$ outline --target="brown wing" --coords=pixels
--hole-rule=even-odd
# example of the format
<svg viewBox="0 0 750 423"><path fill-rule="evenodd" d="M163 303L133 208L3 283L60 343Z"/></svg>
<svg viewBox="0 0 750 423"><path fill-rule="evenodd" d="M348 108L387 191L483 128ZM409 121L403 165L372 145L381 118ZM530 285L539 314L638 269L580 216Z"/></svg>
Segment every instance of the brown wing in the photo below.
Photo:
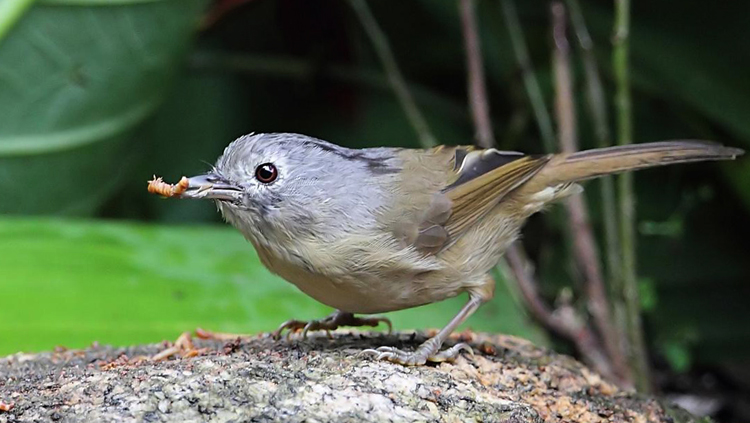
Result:
<svg viewBox="0 0 750 423"><path fill-rule="evenodd" d="M436 253L455 240L482 218L509 193L527 181L541 169L549 160L549 156L525 156L520 153L499 151L494 149L480 150L472 148L459 147L455 149L455 155L451 162L455 175L452 182L439 192L434 194L419 224L418 233L412 244L418 249L426 253Z"/></svg>

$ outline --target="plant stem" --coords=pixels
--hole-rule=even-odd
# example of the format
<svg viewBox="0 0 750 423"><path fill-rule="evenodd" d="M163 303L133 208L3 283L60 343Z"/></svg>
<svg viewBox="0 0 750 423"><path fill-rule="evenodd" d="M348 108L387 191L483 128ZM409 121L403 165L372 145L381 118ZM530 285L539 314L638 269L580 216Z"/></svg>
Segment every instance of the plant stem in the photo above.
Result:
<svg viewBox="0 0 750 423"><path fill-rule="evenodd" d="M625 326L629 342L628 353L636 387L640 392L650 392L649 370L641 319L641 314L636 267L636 250L634 197L632 173L625 173L619 177L620 223L620 231L622 254L623 295L626 307ZM631 144L633 127L631 95L629 77L629 42L630 8L629 0L615 0L615 25L613 41L613 65L616 87L615 107L617 112L618 145Z"/></svg>
<svg viewBox="0 0 750 423"><path fill-rule="evenodd" d="M523 250L520 242L513 243L506 253L505 259L517 283L518 288L533 318L549 330L561 337L567 339L575 345L576 349L581 355L583 361L605 377L611 380L616 380L616 376L612 372L609 360L593 333L588 327L578 316L575 309L569 305L565 305L553 311L543 300L538 290L539 282L535 279L533 266Z"/></svg>
<svg viewBox="0 0 750 423"><path fill-rule="evenodd" d="M587 104L594 126L597 146L601 148L612 146L611 136L609 129L607 107L603 86L593 50L593 43L586 26L578 0L567 0L571 14L571 18L582 52L586 82ZM622 282L620 252L616 203L614 183L611 176L600 177L600 185L603 204L603 216L608 267L610 283L615 290L621 290Z"/></svg>
<svg viewBox="0 0 750 423"><path fill-rule="evenodd" d="M575 309L569 305L564 305L553 310L545 303L538 290L539 283L534 274L533 267L523 250L521 243L516 241L506 252L506 259L527 308L535 319L550 331L572 342L584 361L609 380L619 381L607 353L592 330L580 317ZM512 0L503 0L504 11L513 40L516 55L523 68L527 91L532 103L541 132L545 138L546 149L550 152L554 149L554 132L552 128L552 121L546 107L534 72L529 61L524 39ZM556 108L560 129L560 139L564 150L575 150L576 146L575 119L572 92L572 83L569 65L568 44L562 28L562 36L556 32L555 42L561 49L556 51L556 63L555 72L558 79ZM584 204L579 196L569 208L571 218L578 217L572 229L577 253L590 281L597 278L602 283L600 275L592 231L586 217Z"/></svg>
<svg viewBox="0 0 750 423"><path fill-rule="evenodd" d="M505 17L514 51L522 71L523 79L542 139L544 147L546 152L554 152L555 136L550 115L544 104L544 100L540 86L532 63L531 62L526 44L525 38L522 31L515 4L512 0L502 0L501 3L503 14Z"/></svg>
<svg viewBox="0 0 750 423"><path fill-rule="evenodd" d="M534 275L533 265L523 251L522 243L518 241L511 245L505 255L505 260L512 274L502 271L502 265L498 266L506 279L514 281L528 310L535 319L549 330L570 339L579 347L578 341L585 342L593 341L592 337L586 335L585 328L581 327L580 320L575 318L574 314L567 313L572 319L561 319L547 306L538 290L539 284ZM466 53L468 89L468 97L476 134L480 145L485 148L493 147L495 143L489 115L486 87L484 83L483 67L473 0L460 0L461 21ZM584 359L598 370L598 363L607 363L603 354L592 356L584 354ZM542 113L547 113L540 95ZM596 347L586 348L586 351L595 351ZM581 332L585 336L578 336Z"/></svg>
<svg viewBox="0 0 750 423"><path fill-rule="evenodd" d="M430 130L425 119L417 107L401 72L385 35L372 14L365 0L348 0L354 10L372 43L379 58L386 72L389 81L408 119L418 136L421 144L427 148L438 144Z"/></svg>
<svg viewBox="0 0 750 423"><path fill-rule="evenodd" d="M586 87L586 93L588 110L594 125L594 131L598 148L611 147L611 137L608 124L607 107L602 81L594 54L594 45L587 28L578 0L567 0L570 17L582 54ZM603 207L603 218L609 283L614 292L622 292L622 282L619 246L618 225L614 183L611 176L600 178L599 184ZM611 310L598 310L594 303L589 307L597 321L597 326L603 337L608 353L612 359L615 370L625 385L632 385L632 372L625 356L623 346L626 342L625 332L611 322L613 316ZM607 289L603 285L595 288L597 292L590 293L590 298L607 296ZM614 308L619 308L613 296ZM601 317L596 319L598 313Z"/></svg>
<svg viewBox="0 0 750 423"><path fill-rule="evenodd" d="M601 273L598 251L590 222L584 193L568 198L564 205L567 210L570 234L572 238L575 256L584 276L584 283L588 307L602 340L604 350L608 358L606 371L608 375L622 385L627 385L628 381L621 375L625 360L619 346L619 340L612 319L610 307ZM567 38L567 16L564 4L556 0L551 6L553 25L553 37L555 48L553 52L553 68L555 80L555 114L558 127L558 135L560 148L563 153L572 153L578 150L575 104L573 93L573 78L571 70L570 47Z"/></svg>
<svg viewBox="0 0 750 423"><path fill-rule="evenodd" d="M483 64L476 19L475 0L460 0L459 4L466 54L467 76L467 90L469 94L470 106L475 125L477 143L484 148L491 148L495 142L490 118Z"/></svg>
<svg viewBox="0 0 750 423"><path fill-rule="evenodd" d="M553 24L552 31L554 45L553 56L553 71L555 86L555 113L558 129L558 136L560 151L570 153L577 151L578 147L575 108L573 96L573 84L570 59L570 49L566 34L567 30L565 9L562 3L555 1L551 6Z"/></svg>

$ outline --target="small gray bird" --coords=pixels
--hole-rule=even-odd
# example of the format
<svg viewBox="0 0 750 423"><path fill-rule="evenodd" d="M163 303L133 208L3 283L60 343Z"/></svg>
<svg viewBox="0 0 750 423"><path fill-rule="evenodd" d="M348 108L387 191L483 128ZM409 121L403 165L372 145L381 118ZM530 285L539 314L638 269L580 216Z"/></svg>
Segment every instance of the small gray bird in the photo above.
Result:
<svg viewBox="0 0 750 423"><path fill-rule="evenodd" d="M407 309L468 293L469 301L439 333L411 352L389 347L367 350L381 359L412 366L453 359L466 345L462 344L440 351L449 334L493 296L494 282L489 273L516 238L525 220L549 203L582 191L576 182L608 174L682 162L733 159L744 151L702 141L676 141L620 146L574 153L530 156L519 153L463 146L422 149L384 148L350 149L296 133L245 135L230 144L209 173L183 180L172 193L174 197L214 199L224 217L253 244L263 264L313 298L339 311L323 319L307 322L292 320L283 324L275 334L285 330L333 330L341 326L375 326L385 318L355 318L354 313L372 314Z"/></svg>

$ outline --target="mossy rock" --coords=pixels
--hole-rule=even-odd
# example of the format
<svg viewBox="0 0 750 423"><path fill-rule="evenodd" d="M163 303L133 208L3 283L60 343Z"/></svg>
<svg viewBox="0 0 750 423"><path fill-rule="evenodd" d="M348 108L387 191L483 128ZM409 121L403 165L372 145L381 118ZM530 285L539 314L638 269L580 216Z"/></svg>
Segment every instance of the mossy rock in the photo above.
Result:
<svg viewBox="0 0 750 423"><path fill-rule="evenodd" d="M85 350L66 350L37 354L16 354L0 360L0 401L12 406L9 411L0 412L0 423L43 420L80 421L381 421L584 422L700 422L684 412L669 411L656 399L622 391L574 359L535 346L524 340L507 336L464 333L456 336L472 344L476 354L460 356L455 362L409 368L358 355L360 350L385 345L413 348L426 338L423 334L403 333L391 335L356 332L336 332L331 339L319 334L309 338L275 341L266 335L231 341L196 341L197 355L173 357L157 362L150 358L171 345L167 343L121 348L95 346Z"/></svg>

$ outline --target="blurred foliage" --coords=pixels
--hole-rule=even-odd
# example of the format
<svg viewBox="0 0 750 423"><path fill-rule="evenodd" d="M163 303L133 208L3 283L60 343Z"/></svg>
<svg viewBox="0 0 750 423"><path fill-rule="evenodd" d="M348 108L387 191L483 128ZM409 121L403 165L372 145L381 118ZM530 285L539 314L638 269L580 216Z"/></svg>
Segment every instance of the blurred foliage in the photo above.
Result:
<svg viewBox="0 0 750 423"><path fill-rule="evenodd" d="M4 299L0 314L0 354L45 349L60 345L81 348L95 341L124 345L174 338L181 332L201 327L211 330L238 333L254 333L273 330L288 318L310 319L322 317L333 310L312 300L294 287L266 271L249 245L239 233L230 228L209 226L197 227L160 226L125 223L19 219L8 218L0 220L0 267L3 271L0 287ZM488 304L465 326L477 330L522 335L542 343L545 337L519 314L508 313L513 309L512 297L501 285L497 297ZM466 300L462 296L445 302L388 314L398 329L439 327L459 310Z"/></svg>
<svg viewBox="0 0 750 423"><path fill-rule="evenodd" d="M196 22L205 4L205 0L138 1L113 2L107 7L96 1L72 1L38 2L17 20L0 44L0 157L0 189L3 193L0 213L49 213L87 215L94 213L124 180L134 163L133 129L155 110L164 98L167 86L186 51ZM29 192L44 193L30 196Z"/></svg>
<svg viewBox="0 0 750 423"><path fill-rule="evenodd" d="M155 226L5 219L0 225L0 291L20 300L0 309L0 350L48 348L55 344L81 345L94 341L125 343L170 338L197 325L217 330L266 331L287 318L319 317L327 310L260 268L249 244L230 229L161 227L165 223L218 222L214 206L206 203L162 201L145 193L145 182L155 172L169 180L206 170L230 140L247 132L300 132L352 147L384 145L416 146L417 139L389 88L372 49L345 1L255 0L240 4L201 30L183 68L176 68L202 3L181 1L121 2L116 6L77 6L43 2L32 7L0 44L0 212L64 214L96 211L98 217L147 220ZM648 306L645 319L651 351L682 371L694 365L746 364L750 353L750 319L746 303L750 295L750 160L729 163L689 165L641 172L636 178L639 222L639 272ZM744 148L750 148L750 68L750 39L745 35L750 2L726 2L716 8L697 0L634 3L631 37L636 139L641 142L677 138L705 138ZM412 0L369 2L433 131L443 143L470 143L473 133L466 106L464 56L456 2ZM498 2L485 0L477 2L493 121L501 148L537 153L543 150ZM526 228L525 242L539 269L545 295L553 302L561 287L580 281L565 240L564 220L554 213L534 217ZM549 108L552 104L550 19L547 1L517 2L522 24ZM467 323L476 329L505 331L540 340L511 296L501 288L496 300ZM581 4L593 38L610 99L612 86L610 64L611 3L586 1ZM396 328L440 326L464 299L393 314ZM593 129L584 106L582 70L574 49L581 145L593 148ZM598 190L587 190L596 229L602 233ZM90 130L110 121L122 123L108 132ZM151 109L164 98L164 104L152 114ZM126 121L136 109L144 113Z"/></svg>

